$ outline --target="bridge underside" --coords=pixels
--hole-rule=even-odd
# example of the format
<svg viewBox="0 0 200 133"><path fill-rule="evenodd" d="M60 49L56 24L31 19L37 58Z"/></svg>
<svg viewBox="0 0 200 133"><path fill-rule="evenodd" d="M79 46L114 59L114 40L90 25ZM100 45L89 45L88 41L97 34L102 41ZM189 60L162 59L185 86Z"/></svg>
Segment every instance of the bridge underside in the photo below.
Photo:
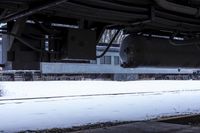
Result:
<svg viewBox="0 0 200 133"><path fill-rule="evenodd" d="M3 58L0 64L5 65L9 62L12 62L12 69L39 69L39 62L60 62L63 58L89 60L94 60L104 55L114 41L122 31L124 35L131 34L131 37L137 39L143 37L147 38L142 41L130 41L121 44L122 67L150 66L179 67L199 67L200 63L198 59L200 56L199 48L200 24L200 10L199 12L200 2L197 0L182 0L178 1L172 0L142 0L138 1L122 0L63 0L0 0L0 23L6 23L7 25L1 28L0 34L1 32L3 35ZM116 30L116 34L110 40L108 47L102 55L98 56L96 54L96 47L103 34L106 29L112 29ZM163 38L165 39L158 44L155 38ZM154 38L148 43L149 42L148 38ZM151 44L157 43L155 46ZM163 46L162 44L167 44Z"/></svg>

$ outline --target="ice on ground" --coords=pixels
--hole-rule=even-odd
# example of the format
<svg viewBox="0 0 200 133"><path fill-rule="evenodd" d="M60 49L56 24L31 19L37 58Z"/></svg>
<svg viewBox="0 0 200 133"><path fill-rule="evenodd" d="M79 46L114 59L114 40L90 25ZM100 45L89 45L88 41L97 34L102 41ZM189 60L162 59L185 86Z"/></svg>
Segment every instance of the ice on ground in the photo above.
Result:
<svg viewBox="0 0 200 133"><path fill-rule="evenodd" d="M55 82L1 82L2 89L6 95L0 98L0 112L1 116L0 123L0 132L1 130L9 132L24 130L30 130L50 128L59 128L77 126L92 123L114 121L130 121L147 120L159 117L195 113L200 113L200 81L143 81L123 82L101 81L57 81ZM20 98L36 98L34 99L22 99ZM67 96L65 97L54 97L56 96ZM47 99L44 97L50 97Z"/></svg>

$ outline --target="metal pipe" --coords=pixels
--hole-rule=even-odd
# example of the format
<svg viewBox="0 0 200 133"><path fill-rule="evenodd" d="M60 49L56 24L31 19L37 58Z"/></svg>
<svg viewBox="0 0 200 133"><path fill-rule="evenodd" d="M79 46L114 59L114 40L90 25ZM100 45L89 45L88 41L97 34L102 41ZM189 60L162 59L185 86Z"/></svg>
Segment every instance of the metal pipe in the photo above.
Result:
<svg viewBox="0 0 200 133"><path fill-rule="evenodd" d="M0 22L3 23L14 20L24 17L31 15L40 11L43 10L47 9L51 7L56 6L68 1L69 0L55 0L57 1L50 2L40 6L27 9L28 10L24 10L20 12L16 13L11 16L0 19Z"/></svg>
<svg viewBox="0 0 200 133"><path fill-rule="evenodd" d="M159 10L155 10L155 15L156 13L157 17L162 17L166 18L170 20L174 20L180 22L188 23L193 24L200 24L200 20L198 19L191 18L175 15L177 14L172 14L164 12Z"/></svg>
<svg viewBox="0 0 200 133"><path fill-rule="evenodd" d="M184 40L179 40L169 39L169 43L174 46L184 46L193 45L200 44L200 39L196 39Z"/></svg>
<svg viewBox="0 0 200 133"><path fill-rule="evenodd" d="M198 17L200 16L200 10L198 8L194 8L182 5L177 4L170 2L169 2L166 0L154 0L160 7L166 10L172 11L185 14L190 15L192 15Z"/></svg>

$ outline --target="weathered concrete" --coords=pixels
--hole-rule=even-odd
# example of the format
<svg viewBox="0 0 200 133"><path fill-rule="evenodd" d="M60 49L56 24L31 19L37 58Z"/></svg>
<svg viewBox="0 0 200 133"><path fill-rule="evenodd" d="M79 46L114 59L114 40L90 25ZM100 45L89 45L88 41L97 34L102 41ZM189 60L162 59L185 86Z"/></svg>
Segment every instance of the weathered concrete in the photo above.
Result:
<svg viewBox="0 0 200 133"><path fill-rule="evenodd" d="M94 129L87 130L75 132L76 133L200 133L200 127L194 127L187 125L172 124L159 122L136 122L138 123L133 123L129 124L121 125L110 127Z"/></svg>

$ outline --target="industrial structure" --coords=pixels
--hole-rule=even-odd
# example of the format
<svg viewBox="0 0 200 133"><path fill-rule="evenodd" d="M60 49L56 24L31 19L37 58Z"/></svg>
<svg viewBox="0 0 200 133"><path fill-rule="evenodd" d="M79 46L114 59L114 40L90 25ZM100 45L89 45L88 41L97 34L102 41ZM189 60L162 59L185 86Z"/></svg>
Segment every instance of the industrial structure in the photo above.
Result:
<svg viewBox="0 0 200 133"><path fill-rule="evenodd" d="M46 62L41 63L40 68L41 72L44 74L53 74L57 75L62 74L67 74L82 75L82 77L84 77L94 79L105 79L123 81L151 79L153 80L158 79L166 79L177 80L175 79L183 80L196 79L200 79L199 75L199 71L200 69L196 68L187 68L165 67L147 67L127 68L123 68L122 65L123 65L120 58L119 53L119 49L120 51L119 44L118 47L110 47L110 48L105 55L100 58L98 58L95 60L91 60L88 62L76 62L48 63L44 63ZM98 46L97 49L97 54L98 54L102 53L105 48L105 46Z"/></svg>
<svg viewBox="0 0 200 133"><path fill-rule="evenodd" d="M3 36L3 53L5 53L1 61L1 66L9 67L15 70L39 70L41 62L50 62L48 63L60 62L64 59L79 59L94 60L103 56L108 50L120 33L126 36L122 40L120 51L120 57L122 60L122 66L134 68L142 66L155 67L189 67L198 68L200 65L199 56L200 58L199 45L200 16L199 9L200 2L197 0L142 0L138 1L122 0L113 1L109 0L47 0L43 1L39 0L0 0L0 23L5 24L1 29ZM96 52L96 46L102 38L103 33L107 30L115 30L114 34L107 44L107 48L98 56Z"/></svg>
<svg viewBox="0 0 200 133"><path fill-rule="evenodd" d="M0 81L25 81L68 80L110 80L125 81L147 79L158 80L162 79L171 80L200 80L200 0L0 0ZM18 129L25 128L49 128L49 122L53 127L67 125L66 120L71 124L70 126L98 122L112 121L141 121L149 120L164 116L192 114L200 113L199 106L199 82L192 81L188 82L160 81L152 83L148 82L92 82L94 81L76 82L63 82L2 82L0 85L0 112L2 116L3 124L0 125L0 132L14 128ZM198 132L195 128L191 127L178 128L175 126L164 124L160 127L161 123L156 123L151 126L139 126L138 130L148 128L145 132L157 131L157 127L160 132L184 132L196 130ZM119 127L117 132L134 132L136 129L123 128ZM138 125L135 122L133 126Z"/></svg>
<svg viewBox="0 0 200 133"><path fill-rule="evenodd" d="M123 68L119 54L120 48L120 44L113 44L104 56L95 60L86 60L64 59L60 62L40 62L40 69L26 70L15 70L10 66L8 61L7 66L2 65L2 69L0 72L0 81L27 81L50 80L84 80L88 79L99 80L110 80L125 81L145 79L174 79L172 80L180 79L184 80L195 79L199 79L199 69L191 68L167 68L149 67L127 68ZM101 43L97 48L97 53L98 55L102 53L106 47L106 43ZM2 44L2 38L0 38L0 58L2 62L5 55Z"/></svg>

